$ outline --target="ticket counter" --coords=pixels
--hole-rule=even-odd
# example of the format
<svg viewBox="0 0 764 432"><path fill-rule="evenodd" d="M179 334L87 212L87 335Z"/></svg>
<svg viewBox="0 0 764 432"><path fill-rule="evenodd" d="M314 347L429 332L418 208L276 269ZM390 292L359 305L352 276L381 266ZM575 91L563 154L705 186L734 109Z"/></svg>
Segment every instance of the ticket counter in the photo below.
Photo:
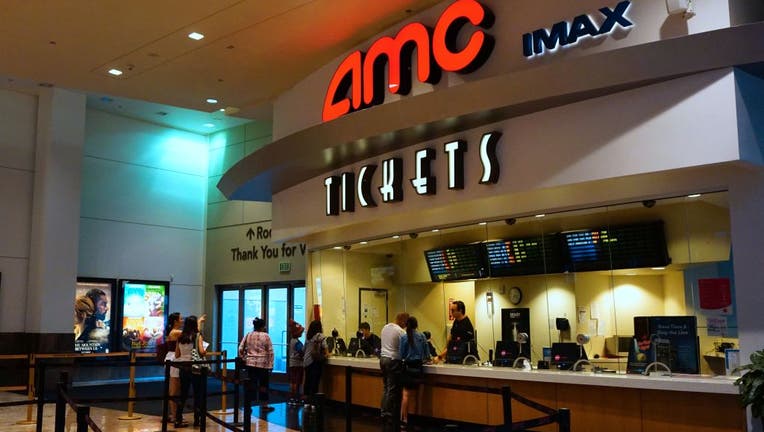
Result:
<svg viewBox="0 0 764 432"><path fill-rule="evenodd" d="M701 376L663 377L617 374L596 374L588 372L525 371L508 368L448 365L425 366L426 380L412 400L411 412L416 415L490 425L502 424L501 397L492 394L469 392L433 386L438 383L458 384L496 388L509 385L513 392L552 408L569 408L571 412L571 431L595 431L616 430L624 432L661 431L672 432L693 431L745 431L745 414L738 402L737 390L730 378ZM378 407L382 392L382 377L369 374L379 371L377 359L335 358L330 359L324 373L323 388L330 400L345 402L346 367L363 372L352 374L352 404L368 407ZM518 421L541 416L537 412L513 400L513 420ZM554 431L557 427L553 425L539 430Z"/></svg>

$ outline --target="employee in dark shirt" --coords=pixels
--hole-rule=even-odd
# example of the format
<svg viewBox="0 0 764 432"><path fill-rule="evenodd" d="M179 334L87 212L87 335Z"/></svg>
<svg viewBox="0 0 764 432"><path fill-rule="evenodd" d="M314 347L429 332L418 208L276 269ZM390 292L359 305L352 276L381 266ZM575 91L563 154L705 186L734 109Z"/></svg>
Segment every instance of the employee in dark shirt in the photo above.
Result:
<svg viewBox="0 0 764 432"><path fill-rule="evenodd" d="M474 328L469 318L466 314L466 310L464 302L457 300L450 305L450 314L455 318L447 341L446 348L438 357L448 363L462 363L467 354L471 354L478 357L475 340L475 333Z"/></svg>
<svg viewBox="0 0 764 432"><path fill-rule="evenodd" d="M360 349L363 350L366 356L375 355L379 355L381 347L381 341L380 337L372 333L368 322L362 322L359 326L358 332Z"/></svg>

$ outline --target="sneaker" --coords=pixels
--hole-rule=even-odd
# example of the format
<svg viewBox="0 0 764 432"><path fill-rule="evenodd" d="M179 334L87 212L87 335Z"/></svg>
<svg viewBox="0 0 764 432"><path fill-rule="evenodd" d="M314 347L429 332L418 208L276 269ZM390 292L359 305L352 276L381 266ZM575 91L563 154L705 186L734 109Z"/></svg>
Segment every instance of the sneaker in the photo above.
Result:
<svg viewBox="0 0 764 432"><path fill-rule="evenodd" d="M183 428L188 427L189 424L187 422L183 421L177 421L174 423L174 427L177 429L178 428Z"/></svg>

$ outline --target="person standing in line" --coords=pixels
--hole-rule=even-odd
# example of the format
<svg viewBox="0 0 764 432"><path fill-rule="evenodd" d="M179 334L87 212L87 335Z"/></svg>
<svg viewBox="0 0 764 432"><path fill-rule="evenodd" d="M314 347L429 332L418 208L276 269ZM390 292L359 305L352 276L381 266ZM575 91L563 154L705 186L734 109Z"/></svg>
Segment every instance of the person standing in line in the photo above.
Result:
<svg viewBox="0 0 764 432"><path fill-rule="evenodd" d="M189 384L193 387L194 427L199 426L202 420L206 420L205 413L201 413L201 380L207 377L201 373L201 368L185 367L180 368L180 399L177 404L175 418L175 428L187 427L189 424L183 421L183 408L188 397ZM203 339L199 331L199 323L196 316L192 315L186 318L183 325L183 329L178 339L175 354L175 361L179 362L184 361L192 361L192 351L195 347L199 355L203 357L206 353Z"/></svg>
<svg viewBox="0 0 764 432"><path fill-rule="evenodd" d="M288 327L290 338L288 349L288 374L290 386L290 398L288 402L289 405L297 405L301 399L301 390L304 374L304 345L300 339L304 331L304 326L290 319Z"/></svg>
<svg viewBox="0 0 764 432"><path fill-rule="evenodd" d="M429 350L425 336L418 331L418 322L416 318L412 316L406 320L406 329L400 340L400 353L404 368L402 383L403 387L400 417L402 430L406 428L408 423L408 403L411 396L422 381L423 375L423 365L430 362L431 358Z"/></svg>
<svg viewBox="0 0 764 432"><path fill-rule="evenodd" d="M309 397L315 395L318 391L324 363L329 354L325 336L322 334L323 330L322 323L318 320L314 320L309 325L306 339L303 364L305 368L305 381L304 388L305 396Z"/></svg>
<svg viewBox="0 0 764 432"><path fill-rule="evenodd" d="M466 314L466 308L463 301L457 300L450 304L450 313L455 318L447 341L446 348L438 357L449 363L461 364L468 353L478 357L475 341L475 331L470 319Z"/></svg>
<svg viewBox="0 0 764 432"><path fill-rule="evenodd" d="M383 393L381 403L381 414L383 422L386 426L396 426L399 420L402 394L401 382L402 365L400 351L400 342L401 336L405 334L404 328L409 317L408 313L403 312L396 315L395 321L387 324L382 328L381 335L380 368L382 373L383 381Z"/></svg>
<svg viewBox="0 0 764 432"><path fill-rule="evenodd" d="M269 397L269 376L274 364L274 353L271 339L266 330L266 324L265 320L258 318L253 319L253 331L247 334L240 343L238 351L240 357L244 359L249 379L247 391L250 393L251 401L255 401L255 390L257 389L257 399L259 403L261 413L273 411L273 407L268 405Z"/></svg>
<svg viewBox="0 0 764 432"><path fill-rule="evenodd" d="M167 347L167 351L164 361L174 361L177 347L177 341L182 333L182 315L178 312L174 312L169 315L167 325L165 329L165 342ZM172 417L176 411L176 404L175 400L180 394L180 370L176 367L170 367L169 394L170 398L169 403L169 413L168 422L174 422Z"/></svg>

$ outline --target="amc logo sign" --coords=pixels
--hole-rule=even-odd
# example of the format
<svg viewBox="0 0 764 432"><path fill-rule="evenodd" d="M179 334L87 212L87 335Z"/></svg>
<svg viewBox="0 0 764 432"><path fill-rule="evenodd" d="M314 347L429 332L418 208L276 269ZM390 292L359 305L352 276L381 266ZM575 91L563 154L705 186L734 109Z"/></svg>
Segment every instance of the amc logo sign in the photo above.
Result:
<svg viewBox="0 0 764 432"><path fill-rule="evenodd" d="M411 88L412 77L409 65L414 61L412 57L416 51L417 78L420 82L437 83L440 79L442 71L468 73L480 67L487 59L494 46L494 39L479 28L491 28L494 19L492 12L474 0L458 0L447 8L439 18L435 28L431 29L418 22L406 25L393 37L383 37L377 40L369 47L367 52L357 51L351 53L342 61L332 77L324 101L322 119L326 122L340 117L353 111L383 103L386 88L392 94L408 94ZM466 43L457 44L459 34L467 24L475 26ZM385 86L385 66L387 66L388 82Z"/></svg>

